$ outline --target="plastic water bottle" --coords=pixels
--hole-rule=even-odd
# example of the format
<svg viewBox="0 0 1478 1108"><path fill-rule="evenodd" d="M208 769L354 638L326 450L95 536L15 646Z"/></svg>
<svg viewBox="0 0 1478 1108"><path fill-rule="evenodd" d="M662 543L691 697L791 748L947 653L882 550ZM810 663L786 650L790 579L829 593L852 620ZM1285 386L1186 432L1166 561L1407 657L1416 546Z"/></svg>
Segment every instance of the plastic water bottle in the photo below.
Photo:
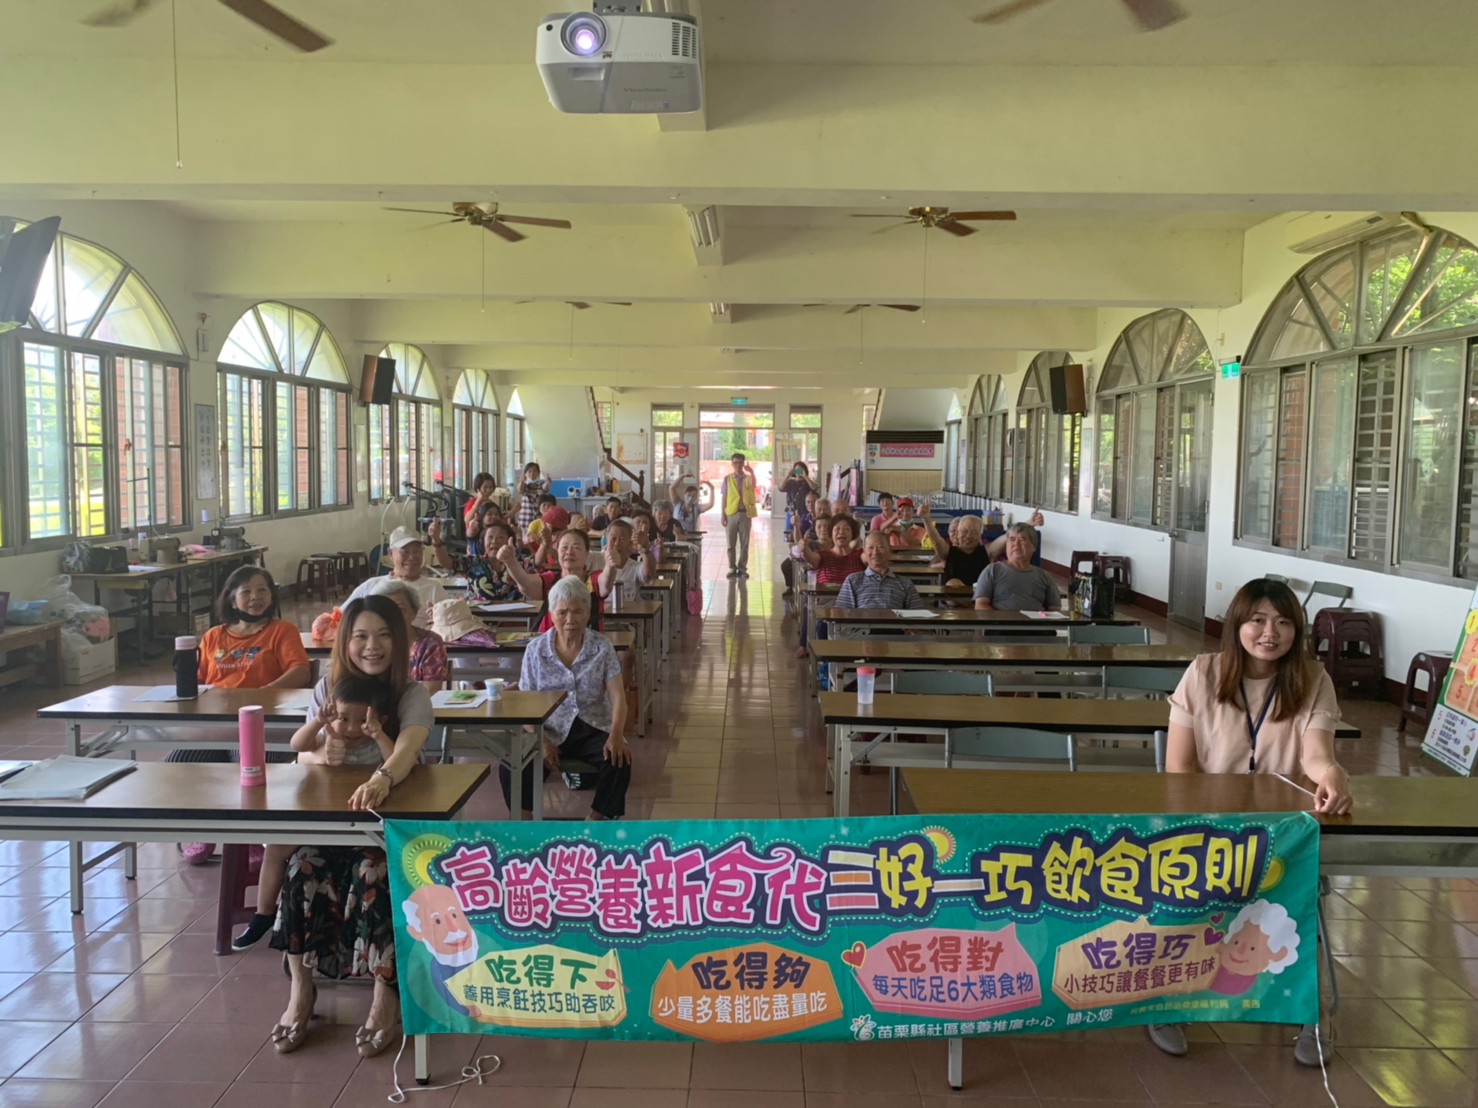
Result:
<svg viewBox="0 0 1478 1108"><path fill-rule="evenodd" d="M856 683L858 706L864 706L873 704L875 687L876 671L874 667L860 667L857 671L857 679Z"/></svg>
<svg viewBox="0 0 1478 1108"><path fill-rule="evenodd" d="M259 787L265 785L265 737L264 710L262 706L243 706L238 711L240 783L242 787Z"/></svg>
<svg viewBox="0 0 1478 1108"><path fill-rule="evenodd" d="M180 636L175 639L175 650L173 664L175 675L175 689L177 698L187 700L197 699L199 692L198 680L199 662L199 653L198 640L193 636Z"/></svg>

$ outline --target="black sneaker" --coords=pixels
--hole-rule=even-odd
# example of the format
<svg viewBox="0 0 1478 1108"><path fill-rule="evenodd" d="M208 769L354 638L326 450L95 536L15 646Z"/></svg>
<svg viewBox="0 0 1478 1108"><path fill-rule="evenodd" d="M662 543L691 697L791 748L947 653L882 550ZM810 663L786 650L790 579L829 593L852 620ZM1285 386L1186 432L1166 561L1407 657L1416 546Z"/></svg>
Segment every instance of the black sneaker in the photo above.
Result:
<svg viewBox="0 0 1478 1108"><path fill-rule="evenodd" d="M746 569L740 569L737 576L743 579L748 579L750 575Z"/></svg>
<svg viewBox="0 0 1478 1108"><path fill-rule="evenodd" d="M727 575L727 578L731 580L735 579L740 575L738 570L731 569Z"/></svg>
<svg viewBox="0 0 1478 1108"><path fill-rule="evenodd" d="M233 950L240 951L248 950L262 938L273 930L275 919L274 915L266 915L259 913L254 913L253 918L244 930L231 943Z"/></svg>

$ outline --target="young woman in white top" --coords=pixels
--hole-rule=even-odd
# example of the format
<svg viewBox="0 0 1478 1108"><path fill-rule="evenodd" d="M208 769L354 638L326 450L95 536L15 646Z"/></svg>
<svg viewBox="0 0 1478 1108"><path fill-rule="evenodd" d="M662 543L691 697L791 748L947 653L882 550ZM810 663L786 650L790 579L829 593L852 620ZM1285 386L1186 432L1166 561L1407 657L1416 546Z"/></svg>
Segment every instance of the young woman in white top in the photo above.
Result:
<svg viewBox="0 0 1478 1108"><path fill-rule="evenodd" d="M1166 770L1181 773L1268 773L1307 779L1313 786L1315 813L1346 814L1354 808L1348 775L1335 756L1333 742L1339 711L1334 688L1326 671L1313 659L1302 605L1286 584L1263 578L1247 582L1235 595L1225 616L1222 651L1197 657L1171 697ZM1332 1042L1309 1025L1302 1028L1294 1048L1296 1061L1315 1067L1332 1054ZM1167 1053L1182 1055L1188 1051L1184 1033L1177 1024L1148 1025L1149 1039Z"/></svg>

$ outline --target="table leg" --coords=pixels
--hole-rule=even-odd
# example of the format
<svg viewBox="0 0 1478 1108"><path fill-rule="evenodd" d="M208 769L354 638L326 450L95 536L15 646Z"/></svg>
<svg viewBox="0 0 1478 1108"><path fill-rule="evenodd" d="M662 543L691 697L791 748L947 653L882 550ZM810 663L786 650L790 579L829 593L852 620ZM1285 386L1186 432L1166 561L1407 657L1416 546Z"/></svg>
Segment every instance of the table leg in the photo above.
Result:
<svg viewBox="0 0 1478 1108"><path fill-rule="evenodd" d="M80 720L74 720L67 729L69 742L68 755L75 757L81 756L82 750L81 731L82 725Z"/></svg>
<svg viewBox="0 0 1478 1108"><path fill-rule="evenodd" d="M68 844L69 858L69 880L71 912L75 915L83 914L84 906L83 879L84 875L83 862L84 843L72 840Z"/></svg>
<svg viewBox="0 0 1478 1108"><path fill-rule="evenodd" d="M147 664L147 660L145 648L146 636L144 618L145 596L153 594L151 588L135 590L135 627L138 664L142 666Z"/></svg>
<svg viewBox="0 0 1478 1108"><path fill-rule="evenodd" d="M534 790L532 800L532 817L535 822L543 820L542 746L540 734L536 731L532 738L532 750L526 753L526 757L532 758L531 764L535 770Z"/></svg>
<svg viewBox="0 0 1478 1108"><path fill-rule="evenodd" d="M835 793L836 813L839 818L849 816L850 796L851 762L850 758L851 726L842 723L836 727L837 736L835 762Z"/></svg>
<svg viewBox="0 0 1478 1108"><path fill-rule="evenodd" d="M520 820L522 811L522 774L523 768L519 758L519 743L517 739L510 746L509 755L511 778L509 807L511 820Z"/></svg>
<svg viewBox="0 0 1478 1108"><path fill-rule="evenodd" d="M429 1036L422 1034L413 1037L415 1078L418 1085L424 1086L429 1084L430 1076L430 1063Z"/></svg>
<svg viewBox="0 0 1478 1108"><path fill-rule="evenodd" d="M947 1079L950 1087L957 1091L963 1088L963 1038L956 1037L948 1039L947 1046Z"/></svg>
<svg viewBox="0 0 1478 1108"><path fill-rule="evenodd" d="M61 688L63 684L63 669L60 631L49 640L48 647L53 687Z"/></svg>

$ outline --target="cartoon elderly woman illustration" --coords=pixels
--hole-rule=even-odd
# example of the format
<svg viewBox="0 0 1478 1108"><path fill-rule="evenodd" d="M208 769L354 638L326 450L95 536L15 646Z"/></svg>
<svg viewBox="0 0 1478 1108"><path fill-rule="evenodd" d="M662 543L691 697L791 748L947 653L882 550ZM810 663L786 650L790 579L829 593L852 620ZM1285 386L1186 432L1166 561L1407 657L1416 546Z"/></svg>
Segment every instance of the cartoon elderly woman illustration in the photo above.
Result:
<svg viewBox="0 0 1478 1108"><path fill-rule="evenodd" d="M1237 996L1249 992L1262 972L1277 974L1296 961L1299 942L1296 923L1283 906L1262 899L1245 906L1234 919L1219 946L1219 970L1209 987L1211 991Z"/></svg>

